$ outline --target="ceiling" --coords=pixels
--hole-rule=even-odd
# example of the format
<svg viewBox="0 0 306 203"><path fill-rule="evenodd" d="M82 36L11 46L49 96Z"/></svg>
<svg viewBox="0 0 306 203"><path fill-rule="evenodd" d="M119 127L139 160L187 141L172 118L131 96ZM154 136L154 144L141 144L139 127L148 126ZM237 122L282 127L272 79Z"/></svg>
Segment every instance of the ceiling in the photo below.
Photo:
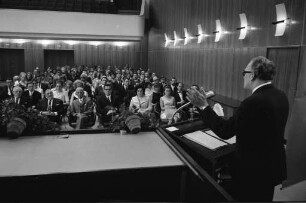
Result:
<svg viewBox="0 0 306 203"><path fill-rule="evenodd" d="M78 12L99 13L110 13L114 14L118 13L133 14L139 14L142 0L0 0L0 8L18 9L35 10L63 11L72 12Z"/></svg>

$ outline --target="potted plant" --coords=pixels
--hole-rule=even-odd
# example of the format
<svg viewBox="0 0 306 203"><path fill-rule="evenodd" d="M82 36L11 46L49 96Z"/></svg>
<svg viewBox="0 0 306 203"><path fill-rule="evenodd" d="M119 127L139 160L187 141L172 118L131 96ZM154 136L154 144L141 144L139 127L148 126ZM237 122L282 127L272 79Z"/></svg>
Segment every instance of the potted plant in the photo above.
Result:
<svg viewBox="0 0 306 203"><path fill-rule="evenodd" d="M24 134L38 134L43 132L55 130L58 127L56 123L51 122L47 117L43 115L39 115L35 109L29 108L27 109L11 101L5 100L0 103L0 110L1 114L0 118L1 132L7 132L3 134L5 134L11 138L16 138Z"/></svg>

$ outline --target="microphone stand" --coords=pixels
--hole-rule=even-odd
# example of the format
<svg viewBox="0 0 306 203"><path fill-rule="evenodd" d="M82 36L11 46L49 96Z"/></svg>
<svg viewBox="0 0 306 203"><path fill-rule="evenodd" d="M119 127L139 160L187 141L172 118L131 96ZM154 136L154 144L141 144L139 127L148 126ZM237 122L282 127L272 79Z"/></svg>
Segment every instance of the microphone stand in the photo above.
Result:
<svg viewBox="0 0 306 203"><path fill-rule="evenodd" d="M180 110L184 108L190 104L191 104L191 102L187 102L187 103L183 105L176 110L172 116L171 120L171 124L173 122L175 114L180 111Z"/></svg>

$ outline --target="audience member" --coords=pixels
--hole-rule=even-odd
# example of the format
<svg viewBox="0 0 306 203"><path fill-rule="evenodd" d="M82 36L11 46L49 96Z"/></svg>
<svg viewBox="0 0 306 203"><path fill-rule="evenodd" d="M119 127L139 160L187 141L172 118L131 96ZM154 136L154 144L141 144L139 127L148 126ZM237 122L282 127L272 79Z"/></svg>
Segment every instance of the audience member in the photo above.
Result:
<svg viewBox="0 0 306 203"><path fill-rule="evenodd" d="M25 100L24 102L23 98L21 98L23 91L21 87L17 86L16 85L13 89L13 96L10 100L10 102L17 104L21 106L25 107Z"/></svg>
<svg viewBox="0 0 306 203"><path fill-rule="evenodd" d="M76 124L75 128L78 129L82 129L93 125L95 121L95 116L93 112L94 106L92 101L90 97L86 97L84 94L84 91L82 87L78 87L75 92L78 97L78 99L74 100L68 109L68 119L70 124L76 122Z"/></svg>
<svg viewBox="0 0 306 203"><path fill-rule="evenodd" d="M144 94L144 89L142 86L138 86L135 88L137 96L132 97L130 104L129 110L135 113L145 114L149 114L152 110L152 104L150 98Z"/></svg>
<svg viewBox="0 0 306 203"><path fill-rule="evenodd" d="M48 116L48 119L49 117L50 121L60 123L61 121L61 116L63 113L64 109L63 105L63 101L59 99L55 98L53 98L53 93L50 88L45 91L45 98L41 99L38 103L37 108L40 112L40 114Z"/></svg>
<svg viewBox="0 0 306 203"><path fill-rule="evenodd" d="M176 112L176 102L174 96L172 96L172 88L169 86L165 86L165 90L164 91L165 95L164 96L160 98L161 116L160 116L163 121L168 121L168 125L172 123L172 115L173 117L175 110ZM178 112L173 118L176 123L180 117Z"/></svg>
<svg viewBox="0 0 306 203"><path fill-rule="evenodd" d="M0 96L0 100L2 100L9 99L13 97L13 81L11 79L7 79L6 81L6 85L4 87L3 85L2 91Z"/></svg>
<svg viewBox="0 0 306 203"><path fill-rule="evenodd" d="M100 122L103 123L110 122L118 110L120 105L120 102L118 98L113 92L112 86L110 83L106 83L104 86L104 94L99 97L96 103L96 107L97 113L98 113L100 118Z"/></svg>
<svg viewBox="0 0 306 203"><path fill-rule="evenodd" d="M53 95L53 97L59 99L63 101L64 105L69 105L69 101L68 92L64 90L62 83L61 79L60 81L59 79L56 83L56 84L55 88L52 89Z"/></svg>
<svg viewBox="0 0 306 203"><path fill-rule="evenodd" d="M37 105L39 101L42 97L40 92L36 91L34 88L34 84L32 82L28 82L27 85L27 90L23 92L21 97L25 104L24 104L26 108L36 108Z"/></svg>

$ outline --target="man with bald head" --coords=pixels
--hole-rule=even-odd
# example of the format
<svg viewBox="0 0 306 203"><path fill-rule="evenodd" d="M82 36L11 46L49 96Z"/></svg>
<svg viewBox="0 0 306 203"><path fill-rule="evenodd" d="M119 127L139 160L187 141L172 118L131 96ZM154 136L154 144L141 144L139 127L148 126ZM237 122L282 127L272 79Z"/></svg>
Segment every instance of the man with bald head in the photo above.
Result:
<svg viewBox="0 0 306 203"><path fill-rule="evenodd" d="M63 114L64 110L63 101L59 99L53 97L53 93L51 89L47 89L45 92L45 97L38 102L37 106L37 110L41 111L40 112L40 114L48 116L48 118L51 120L49 121L55 122L59 124L61 121L61 117L59 117Z"/></svg>
<svg viewBox="0 0 306 203"><path fill-rule="evenodd" d="M78 87L76 90L76 94L78 97L78 99L75 99L72 103L68 108L68 112L67 113L69 121L70 124L76 122L76 124L75 128L78 129L82 129L94 124L94 118L93 107L94 109L93 103L90 97L86 97L84 93L84 89L82 87Z"/></svg>
<svg viewBox="0 0 306 203"><path fill-rule="evenodd" d="M244 88L249 90L253 93L242 102L234 116L226 120L218 116L209 106L205 95L196 90L190 89L187 94L189 101L200 109L200 116L206 126L213 130L220 138L228 139L236 135L237 143L237 151L235 159L232 165L233 173L234 190L232 194L237 201L272 201L274 191L274 187L286 179L286 161L284 143L285 145L284 133L288 115L289 107L288 99L284 93L273 86L272 81L276 73L276 69L274 63L265 57L260 56L252 59L242 73L244 81Z"/></svg>

